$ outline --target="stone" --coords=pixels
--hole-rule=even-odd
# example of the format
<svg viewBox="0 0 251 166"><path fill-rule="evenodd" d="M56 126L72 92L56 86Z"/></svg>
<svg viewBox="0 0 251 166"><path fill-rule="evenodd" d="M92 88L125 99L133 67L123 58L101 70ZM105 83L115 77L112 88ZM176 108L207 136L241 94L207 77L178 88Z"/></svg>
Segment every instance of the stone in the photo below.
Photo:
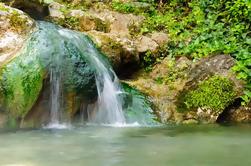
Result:
<svg viewBox="0 0 251 166"><path fill-rule="evenodd" d="M129 30L130 25L134 24L136 25L140 25L144 18L139 16L137 16L130 14L123 14L116 12L112 12L113 21L111 21L110 30L111 28L110 32L113 33L119 34L119 35L124 37L125 36L130 36L130 28Z"/></svg>
<svg viewBox="0 0 251 166"><path fill-rule="evenodd" d="M48 7L49 11L49 16L52 18L60 19L59 18L63 19L65 18L64 13L60 10L65 8L64 5L60 5L62 4L55 2L51 2L53 3L50 3Z"/></svg>
<svg viewBox="0 0 251 166"><path fill-rule="evenodd" d="M142 36L138 38L135 44L136 44L137 49L139 53L144 53L148 51L153 51L157 50L158 46L159 46L155 41L150 38L146 36Z"/></svg>
<svg viewBox="0 0 251 166"><path fill-rule="evenodd" d="M239 98L242 94L244 86L243 82L237 79L235 75L230 68L235 65L235 60L231 56L227 55L216 55L199 60L194 62L190 60L185 57L181 57L176 59L166 58L156 65L150 73L141 72L133 79L126 82L129 84L137 88L144 93L151 97L153 102L157 108L157 113L161 121L165 123L182 123L187 120L193 119L199 123L215 123L223 111L218 112L207 108L198 108L195 110L190 110L185 112L181 112L178 110L180 98L183 94L195 88L201 82L209 78L214 75L218 75L225 78L229 79L233 84L234 90L236 94L235 98L232 99L233 101ZM249 114L247 113L243 119L248 119Z"/></svg>
<svg viewBox="0 0 251 166"><path fill-rule="evenodd" d="M168 35L166 33L160 32L155 32L151 34L150 33L150 38L154 41L159 45L161 46L167 43L168 41Z"/></svg>
<svg viewBox="0 0 251 166"><path fill-rule="evenodd" d="M16 56L16 52L20 49L25 41L35 28L35 22L27 15L21 11L18 10L4 5L0 3L0 25L1 23L0 30L0 67L5 64Z"/></svg>

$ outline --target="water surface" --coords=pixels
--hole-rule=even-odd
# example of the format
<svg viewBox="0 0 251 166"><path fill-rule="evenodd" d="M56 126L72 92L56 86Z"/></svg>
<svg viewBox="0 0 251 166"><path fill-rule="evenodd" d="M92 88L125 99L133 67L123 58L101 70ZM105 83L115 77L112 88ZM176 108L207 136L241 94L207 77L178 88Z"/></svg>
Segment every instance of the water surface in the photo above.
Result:
<svg viewBox="0 0 251 166"><path fill-rule="evenodd" d="M155 127L127 127L123 128L105 127L90 126L74 127L70 129L63 129L59 130L51 129L4 131L0 131L0 165L3 166L184 166L228 166L251 165L251 125L227 126L206 125L208 126L177 126Z"/></svg>

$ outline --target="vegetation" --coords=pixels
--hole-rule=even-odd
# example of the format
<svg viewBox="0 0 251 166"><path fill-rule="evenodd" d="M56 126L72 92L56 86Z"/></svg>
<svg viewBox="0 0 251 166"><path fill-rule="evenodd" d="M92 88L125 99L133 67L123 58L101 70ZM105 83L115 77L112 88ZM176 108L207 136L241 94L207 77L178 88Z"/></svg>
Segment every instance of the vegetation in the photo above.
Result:
<svg viewBox="0 0 251 166"><path fill-rule="evenodd" d="M237 73L237 77L246 81L247 85L246 84L245 96L243 96L243 103L250 101L251 97L251 30L251 2L247 0L213 0L215 1L207 0L171 0L160 5L151 2L151 8L150 12L145 12L139 13L139 9L130 5L130 2L124 3L115 1L112 6L117 11L129 12L144 15L146 18L140 33L144 34L155 31L163 31L168 33L171 41L165 46L165 50L161 52L160 56L186 56L193 59L197 59L203 57L218 54L229 54L235 58L237 62L233 70ZM149 53L144 59L147 68L156 62L156 59L151 58L157 56L151 56Z"/></svg>
<svg viewBox="0 0 251 166"><path fill-rule="evenodd" d="M151 15L156 14L157 11L156 10L153 3L144 3L144 1L134 2L123 2L116 0L114 1L112 1L111 6L113 9L119 12L126 13L143 14L147 14Z"/></svg>
<svg viewBox="0 0 251 166"><path fill-rule="evenodd" d="M236 94L233 87L233 83L229 80L226 78L216 75L215 75L204 81L200 83L196 89L188 92L184 96L182 95L184 105L182 107L183 110L195 108L202 108L209 109L215 111L221 111L225 109L228 105L232 103L236 95Z"/></svg>

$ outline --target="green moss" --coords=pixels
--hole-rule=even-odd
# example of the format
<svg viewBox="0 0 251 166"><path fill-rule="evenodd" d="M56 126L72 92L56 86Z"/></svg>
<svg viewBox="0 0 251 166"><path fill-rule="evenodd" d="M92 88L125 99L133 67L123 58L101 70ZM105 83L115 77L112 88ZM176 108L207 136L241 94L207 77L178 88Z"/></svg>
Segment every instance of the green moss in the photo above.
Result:
<svg viewBox="0 0 251 166"><path fill-rule="evenodd" d="M10 10L4 6L4 4L0 2L0 11L4 11L8 12Z"/></svg>
<svg viewBox="0 0 251 166"><path fill-rule="evenodd" d="M205 80L198 84L197 88L193 90L189 91L185 94L181 94L182 96L180 97L183 105L181 105L179 110L183 111L185 110L189 110L199 108L203 108L210 109L214 111L221 111L225 109L228 105L232 103L236 96L236 93L234 89L233 84L229 79L216 75L215 75L206 80Z"/></svg>
<svg viewBox="0 0 251 166"><path fill-rule="evenodd" d="M5 66L1 68L0 89L0 99L1 97L0 104L2 108L8 112L9 116L13 117L14 119L23 118L31 108L36 100L39 94L42 87L44 73L39 61L36 57L32 55L32 51L28 53L26 48L14 59Z"/></svg>
<svg viewBox="0 0 251 166"><path fill-rule="evenodd" d="M16 29L21 30L25 29L25 28L27 24L27 18L22 17L17 11L13 10L9 16L8 19L9 17L11 26L15 28Z"/></svg>

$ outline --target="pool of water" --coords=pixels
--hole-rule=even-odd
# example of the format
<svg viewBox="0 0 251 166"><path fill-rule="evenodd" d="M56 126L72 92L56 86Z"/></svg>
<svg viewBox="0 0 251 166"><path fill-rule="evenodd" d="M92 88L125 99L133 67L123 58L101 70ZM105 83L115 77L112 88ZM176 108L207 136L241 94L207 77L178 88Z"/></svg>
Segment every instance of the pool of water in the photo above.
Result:
<svg viewBox="0 0 251 166"><path fill-rule="evenodd" d="M226 126L210 125L200 126L177 126L155 127L126 127L122 128L90 126L74 127L67 129L62 129L58 130L54 129L24 130L12 131L0 131L0 165L3 166L185 166L236 166L251 165L251 125Z"/></svg>

